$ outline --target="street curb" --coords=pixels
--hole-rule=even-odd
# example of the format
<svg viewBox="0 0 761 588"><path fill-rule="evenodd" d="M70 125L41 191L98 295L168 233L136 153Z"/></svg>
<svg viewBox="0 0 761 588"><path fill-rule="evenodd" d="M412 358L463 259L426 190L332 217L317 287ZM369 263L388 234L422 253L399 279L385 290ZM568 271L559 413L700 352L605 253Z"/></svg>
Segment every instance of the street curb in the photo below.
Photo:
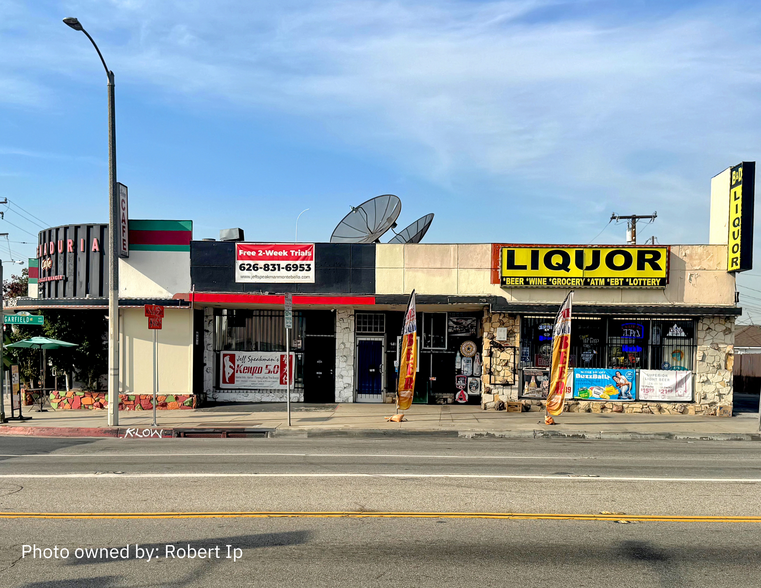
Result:
<svg viewBox="0 0 761 588"><path fill-rule="evenodd" d="M616 441L641 440L708 441L761 441L761 433L695 433L590 431L570 430L549 430L541 429L510 431L444 430L396 429L347 429L293 428L264 429L245 427L216 427L212 429L200 427L155 428L151 427L53 427L31 426L0 426L0 436L41 437L67 437L145 439L181 438L187 435L201 437L239 438L246 435L271 438L377 438L422 437L477 439L566 439Z"/></svg>

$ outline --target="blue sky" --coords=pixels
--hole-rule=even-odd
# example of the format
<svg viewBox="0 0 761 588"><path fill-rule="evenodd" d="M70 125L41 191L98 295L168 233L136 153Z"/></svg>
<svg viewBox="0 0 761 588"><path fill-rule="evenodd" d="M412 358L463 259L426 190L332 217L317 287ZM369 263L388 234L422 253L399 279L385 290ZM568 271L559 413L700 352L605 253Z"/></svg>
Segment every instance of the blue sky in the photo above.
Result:
<svg viewBox="0 0 761 588"><path fill-rule="evenodd" d="M756 2L581 1L363 0L306 2L114 0L48 1L0 0L0 197L11 200L0 229L9 233L14 257L30 257L39 228L76 222L104 222L107 217L107 125L105 72L85 36L61 24L62 17L77 16L98 43L116 77L118 176L129 188L132 218L192 218L195 238L217 237L219 229L241 226L250 240L285 241L293 239L296 216L308 207L299 224L299 240L323 242L350 207L378 194L395 193L403 199L400 227L431 211L437 215L425 242L472 242L623 243L626 225L607 224L611 214L659 214L656 223L640 227L639 242L655 235L661 244L707 242L710 177L743 160L757 161L761 146L761 20ZM757 304L761 321L761 268L738 278L746 303Z"/></svg>

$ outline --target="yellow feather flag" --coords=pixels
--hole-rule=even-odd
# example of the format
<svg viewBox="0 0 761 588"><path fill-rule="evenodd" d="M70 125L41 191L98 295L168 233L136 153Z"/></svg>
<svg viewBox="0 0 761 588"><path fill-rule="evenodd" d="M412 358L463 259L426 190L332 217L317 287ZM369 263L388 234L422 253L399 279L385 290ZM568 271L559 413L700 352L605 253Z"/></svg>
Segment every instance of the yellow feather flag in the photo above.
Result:
<svg viewBox="0 0 761 588"><path fill-rule="evenodd" d="M564 406L565 395L569 364L571 329L572 300L574 292L572 290L567 296L556 317L553 329L553 346L551 375L549 389L546 404L548 414L556 416L562 413ZM552 419L548 418L548 424L551 424Z"/></svg>
<svg viewBox="0 0 761 588"><path fill-rule="evenodd" d="M398 375L397 406L399 410L408 410L413 400L417 367L417 330L415 293L413 289L410 298L405 316L401 342L400 362Z"/></svg>

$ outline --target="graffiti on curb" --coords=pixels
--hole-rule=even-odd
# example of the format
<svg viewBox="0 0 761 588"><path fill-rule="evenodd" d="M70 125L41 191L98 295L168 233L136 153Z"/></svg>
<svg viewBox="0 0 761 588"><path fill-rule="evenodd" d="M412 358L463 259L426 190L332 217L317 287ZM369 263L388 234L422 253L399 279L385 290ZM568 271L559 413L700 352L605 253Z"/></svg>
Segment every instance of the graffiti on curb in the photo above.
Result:
<svg viewBox="0 0 761 588"><path fill-rule="evenodd" d="M123 434L122 438L164 438L164 429L153 429L147 428L143 429L133 428L127 428Z"/></svg>

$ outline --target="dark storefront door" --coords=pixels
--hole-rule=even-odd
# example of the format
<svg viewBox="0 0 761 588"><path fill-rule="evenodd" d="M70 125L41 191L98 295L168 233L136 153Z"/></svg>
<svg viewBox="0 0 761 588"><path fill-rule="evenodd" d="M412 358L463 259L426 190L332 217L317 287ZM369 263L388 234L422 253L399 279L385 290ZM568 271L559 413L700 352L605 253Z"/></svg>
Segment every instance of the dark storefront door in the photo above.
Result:
<svg viewBox="0 0 761 588"><path fill-rule="evenodd" d="M307 347L304 354L304 401L312 403L326 403L335 402L335 339L330 337L307 337Z"/></svg>
<svg viewBox="0 0 761 588"><path fill-rule="evenodd" d="M367 339L357 339L357 402L383 402L383 339L379 338Z"/></svg>

